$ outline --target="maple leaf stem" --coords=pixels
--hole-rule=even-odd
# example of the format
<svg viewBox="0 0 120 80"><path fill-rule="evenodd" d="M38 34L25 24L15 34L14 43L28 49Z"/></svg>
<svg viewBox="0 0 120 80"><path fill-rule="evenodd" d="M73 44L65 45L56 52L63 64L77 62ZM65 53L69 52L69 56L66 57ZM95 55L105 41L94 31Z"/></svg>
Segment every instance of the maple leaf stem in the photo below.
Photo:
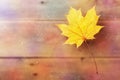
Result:
<svg viewBox="0 0 120 80"><path fill-rule="evenodd" d="M89 51L91 56L93 59L94 65L95 63L96 73L98 75L100 75L99 72L97 63L95 58L93 52L91 52L90 48L86 40L85 39L85 43ZM101 78L99 79L101 80Z"/></svg>
<svg viewBox="0 0 120 80"><path fill-rule="evenodd" d="M98 72L98 68L96 60L93 54L90 50L88 43L85 41L86 45L90 52L91 56L93 59L95 66L96 70L96 74L100 73Z"/></svg>

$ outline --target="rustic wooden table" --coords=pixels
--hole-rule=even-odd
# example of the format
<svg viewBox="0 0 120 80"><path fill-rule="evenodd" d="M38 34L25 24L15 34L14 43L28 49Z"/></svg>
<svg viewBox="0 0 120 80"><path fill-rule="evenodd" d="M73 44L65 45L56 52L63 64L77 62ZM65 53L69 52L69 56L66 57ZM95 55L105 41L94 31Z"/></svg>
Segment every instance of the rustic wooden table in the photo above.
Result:
<svg viewBox="0 0 120 80"><path fill-rule="evenodd" d="M100 76L102 79L100 80L120 80L120 70L119 72L120 66L120 11L120 0L0 0L0 80L99 80ZM101 17L99 21L99 24L105 26L100 33L101 34L96 35L96 39L92 41L89 43L90 47L90 50L95 53L94 54L98 67L99 73L100 75L98 76L96 73L95 66L87 48L86 48L84 44L81 47L77 48L73 45L73 46L63 44L66 39L65 37L61 36L60 31L56 26L55 24L62 23L67 23L65 17L68 11L71 6L77 9L81 8L82 12L85 14L87 10L93 6L96 5L96 7L97 13L101 15Z"/></svg>

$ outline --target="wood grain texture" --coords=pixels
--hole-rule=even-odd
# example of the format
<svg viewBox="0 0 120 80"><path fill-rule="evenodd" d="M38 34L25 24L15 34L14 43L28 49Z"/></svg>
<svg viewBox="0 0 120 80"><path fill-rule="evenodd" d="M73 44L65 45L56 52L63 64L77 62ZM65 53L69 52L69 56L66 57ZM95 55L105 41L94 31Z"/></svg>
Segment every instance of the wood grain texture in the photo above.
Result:
<svg viewBox="0 0 120 80"><path fill-rule="evenodd" d="M37 80L98 80L101 75L102 80L114 80L112 79L119 80L120 78L120 74L119 70L120 66L119 61L120 63L120 59L96 59L98 65L100 76L96 75L95 71L95 67L93 61L90 59L85 59L81 61L80 59L30 59L16 59L16 60L11 59L1 60L0 58L0 67L1 65L0 72L0 79L3 80Z"/></svg>
<svg viewBox="0 0 120 80"><path fill-rule="evenodd" d="M120 43L119 45L120 37L120 31L119 24L120 26L119 20L114 21L110 20L112 21L100 21L99 24L105 26L101 31L100 34L96 35L96 39L92 41L89 41L90 52L88 49L85 44L78 48L77 49L75 45L64 45L64 43L67 38L63 36L62 36L60 31L57 27L56 24L63 23L68 23L65 21L15 21L4 21L0 23L0 26L3 28L0 28L0 56L6 57L4 56L12 57L16 56L21 57L19 56L27 57L31 57L29 56L36 57L34 56L39 57L39 56L46 57L90 57L90 53L94 53L95 57L116 57L116 58L120 57Z"/></svg>
<svg viewBox="0 0 120 80"><path fill-rule="evenodd" d="M102 18L106 19L111 18L109 19L118 18L120 17L119 13L120 15L120 1L118 0L1 0L0 5L0 20L65 20L65 16L67 13L70 7L73 7L77 9L81 8L82 12L85 14L87 10L91 8L92 6L96 5L96 9L99 15L101 15Z"/></svg>
<svg viewBox="0 0 120 80"><path fill-rule="evenodd" d="M120 0L0 0L0 80L99 80L100 77L104 80L120 80L120 70L119 72L120 66L120 30ZM66 13L67 14L70 7L73 7L77 9L81 8L83 14L94 5L96 5L96 9L98 14L101 15L100 19L99 24L105 26L101 31L100 34L96 35L96 39L88 42L90 49L90 51L87 49L85 44L78 48L75 47L75 45L63 45L64 41L68 38L62 36L60 31L57 27L56 24L63 23L67 23L65 17ZM101 76L96 75L95 65L93 61L93 58L90 57L90 52L94 53L95 59L97 63L100 75Z"/></svg>

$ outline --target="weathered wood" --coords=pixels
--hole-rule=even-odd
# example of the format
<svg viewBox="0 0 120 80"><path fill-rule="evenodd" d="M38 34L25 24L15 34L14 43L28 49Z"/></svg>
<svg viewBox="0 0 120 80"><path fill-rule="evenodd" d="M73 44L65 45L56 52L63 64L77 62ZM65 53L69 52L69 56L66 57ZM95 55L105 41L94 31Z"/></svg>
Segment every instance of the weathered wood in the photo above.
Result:
<svg viewBox="0 0 120 80"><path fill-rule="evenodd" d="M120 27L119 29L120 23L120 0L0 0L0 80L98 80L101 76L102 80L120 80L120 70L119 72L120 66L120 34ZM78 48L75 47L75 45L65 45L63 44L66 39L64 36L60 35L60 31L56 26L55 24L64 23L66 23L65 18L65 16L71 6L77 9L81 8L81 9L84 15L85 14L87 10L93 6L96 5L96 7L97 13L101 15L101 19L99 23L101 25L105 26L99 34L95 36L97 38L94 40L89 42L90 51L87 49L85 44ZM90 53L94 53L95 59L96 60L100 76L99 76L96 74L95 65L92 59ZM107 21L102 21L104 19ZM106 20L111 20L109 21Z"/></svg>
<svg viewBox="0 0 120 80"><path fill-rule="evenodd" d="M120 37L120 30L119 26L120 26L119 20L113 21L105 21L99 22L99 24L105 26L97 36L96 34L96 39L92 41L88 41L90 42L88 43L91 50L89 51L84 43L80 48L76 48L75 45L64 45L64 43L66 39L63 35L62 37L60 30L57 28L56 24L63 23L67 23L64 21L15 21L4 21L0 23L1 28L0 29L0 56L4 57L5 56L13 57L16 56L18 57L23 56L25 57L30 56L35 56L40 57L38 56L47 57L74 57L90 57L90 53L92 52L97 57L120 57L120 43L119 45Z"/></svg>
<svg viewBox="0 0 120 80"><path fill-rule="evenodd" d="M18 59L14 60L10 59L2 60L0 58L0 79L3 80L98 80L100 76L102 79L103 80L119 80L120 78L120 70L119 72L120 66L120 59L104 59L106 58L100 59L96 59L100 75L98 76L95 72L95 67L93 62L90 58L89 60L88 58L81 61L80 59L59 59L55 58L57 59L27 59Z"/></svg>
<svg viewBox="0 0 120 80"><path fill-rule="evenodd" d="M120 23L120 0L0 0L0 80L99 80L99 77L103 78L100 80L120 80L120 70L119 72L120 66L120 34L120 27L119 29ZM81 8L81 9L84 15L85 14L87 10L93 6L96 5L96 7L97 13L101 15L101 19L99 23L101 25L105 26L99 34L95 36L97 38L94 40L89 42L90 51L87 49L85 44L78 48L75 47L75 45L65 45L63 44L66 39L64 36L60 35L61 33L59 29L57 28L55 24L64 23L66 23L65 18L65 16L71 6L77 9ZM100 74L99 76L94 72L96 72L95 65L92 59L90 53L94 53L95 59L97 63L98 69ZM102 21L104 19L107 21Z"/></svg>
<svg viewBox="0 0 120 80"><path fill-rule="evenodd" d="M96 5L97 12L101 15L102 15L101 17L106 19L111 18L118 18L120 17L119 13L120 15L120 1L118 0L1 0L0 5L0 19L3 20L61 20L65 19L65 15L67 14L69 8L72 7L76 8L77 9L81 8L83 13L84 13L90 8L95 5Z"/></svg>

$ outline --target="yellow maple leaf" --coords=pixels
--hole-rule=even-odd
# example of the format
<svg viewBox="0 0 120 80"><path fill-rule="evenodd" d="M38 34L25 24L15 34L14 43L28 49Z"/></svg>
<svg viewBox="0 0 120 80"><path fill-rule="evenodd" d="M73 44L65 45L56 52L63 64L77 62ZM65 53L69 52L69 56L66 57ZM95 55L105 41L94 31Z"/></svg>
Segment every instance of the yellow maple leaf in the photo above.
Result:
<svg viewBox="0 0 120 80"><path fill-rule="evenodd" d="M68 22L68 24L59 24L57 25L62 32L62 35L66 36L67 38L68 36L68 40L64 43L67 44L76 44L78 48L80 45L81 47L81 45L84 41L89 40L95 39L94 35L98 33L101 29L102 27L103 29L103 26L97 25L97 24L99 17L96 13L95 8L96 7L94 7L87 11L86 15L84 16L82 16L81 10L77 10L71 7L69 12L67 16L66 15Z"/></svg>

